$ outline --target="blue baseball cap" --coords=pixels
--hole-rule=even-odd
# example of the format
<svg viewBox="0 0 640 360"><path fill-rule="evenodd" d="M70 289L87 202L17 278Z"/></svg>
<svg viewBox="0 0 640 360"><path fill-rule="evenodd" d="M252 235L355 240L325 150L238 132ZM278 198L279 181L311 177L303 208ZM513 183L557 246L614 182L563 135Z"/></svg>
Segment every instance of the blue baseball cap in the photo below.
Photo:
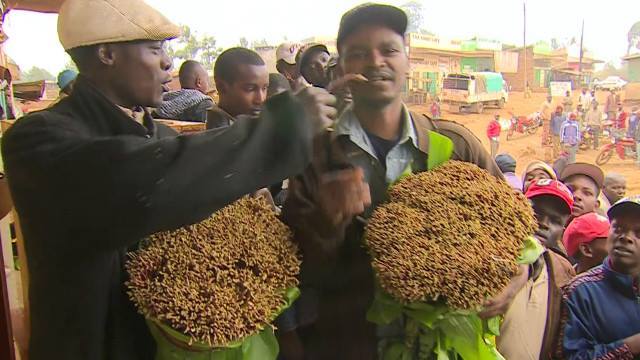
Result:
<svg viewBox="0 0 640 360"><path fill-rule="evenodd" d="M78 74L75 71L67 69L59 73L57 79L57 83L58 87L62 90L66 88L71 82L75 80Z"/></svg>

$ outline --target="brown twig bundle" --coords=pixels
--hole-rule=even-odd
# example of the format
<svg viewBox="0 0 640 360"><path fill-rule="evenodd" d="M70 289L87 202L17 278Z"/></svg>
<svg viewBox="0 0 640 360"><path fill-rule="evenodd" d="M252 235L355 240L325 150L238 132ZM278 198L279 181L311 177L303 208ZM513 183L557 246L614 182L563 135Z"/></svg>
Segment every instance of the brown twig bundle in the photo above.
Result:
<svg viewBox="0 0 640 360"><path fill-rule="evenodd" d="M274 315L285 303L284 293L286 289L296 286L300 263L296 246L291 240L292 234L264 201L246 197L220 210L202 222L173 231L154 234L145 248L131 254L126 267L131 278L127 283L130 297L143 315L160 321L202 343L221 346L255 333L273 320Z"/></svg>
<svg viewBox="0 0 640 360"><path fill-rule="evenodd" d="M523 195L516 195L507 183L496 179L487 172L470 163L455 161L450 161L430 171L412 175L402 180L391 188L389 202L377 208L368 222L365 239L373 259L372 263L383 289L397 300L405 303L444 300L449 307L455 309L476 309L486 299L497 295L508 283L517 270L517 259L524 240L534 232L537 225L530 205Z"/></svg>

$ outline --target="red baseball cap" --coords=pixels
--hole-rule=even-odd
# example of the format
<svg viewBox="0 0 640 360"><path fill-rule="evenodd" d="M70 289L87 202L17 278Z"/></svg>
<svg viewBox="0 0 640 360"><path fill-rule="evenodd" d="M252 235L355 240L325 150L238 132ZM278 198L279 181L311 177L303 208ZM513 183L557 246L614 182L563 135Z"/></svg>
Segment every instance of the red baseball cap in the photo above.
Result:
<svg viewBox="0 0 640 360"><path fill-rule="evenodd" d="M609 220L605 217L592 212L575 218L572 221L566 229L563 236L563 243L567 252L567 255L574 257L578 250L579 244L588 243L598 238L606 238L609 236L610 226Z"/></svg>
<svg viewBox="0 0 640 360"><path fill-rule="evenodd" d="M573 196L570 190L562 183L556 180L548 179L539 179L538 181L531 183L525 195L529 199L531 199L538 196L547 195L555 196L561 199L566 204L568 208L568 212L570 213L574 203Z"/></svg>

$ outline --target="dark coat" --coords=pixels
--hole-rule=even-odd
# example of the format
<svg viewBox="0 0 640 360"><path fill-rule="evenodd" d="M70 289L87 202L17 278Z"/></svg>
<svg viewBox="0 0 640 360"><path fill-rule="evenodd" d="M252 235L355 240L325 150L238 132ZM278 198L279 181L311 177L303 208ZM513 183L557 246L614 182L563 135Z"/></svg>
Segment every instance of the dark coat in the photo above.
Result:
<svg viewBox="0 0 640 360"><path fill-rule="evenodd" d="M277 96L267 103L259 121L238 121L229 128L187 135L178 135L171 129L154 123L149 115L145 115L144 126L134 121L99 92L87 79L79 76L72 95L51 108L22 118L3 136L2 151L11 192L23 227L30 277L31 340L30 359L151 359L155 348L141 316L137 315L125 292L126 274L123 269L127 249L136 247L140 239L155 232L172 229L199 221L241 196L301 172L310 158L311 132L300 105L288 94Z"/></svg>

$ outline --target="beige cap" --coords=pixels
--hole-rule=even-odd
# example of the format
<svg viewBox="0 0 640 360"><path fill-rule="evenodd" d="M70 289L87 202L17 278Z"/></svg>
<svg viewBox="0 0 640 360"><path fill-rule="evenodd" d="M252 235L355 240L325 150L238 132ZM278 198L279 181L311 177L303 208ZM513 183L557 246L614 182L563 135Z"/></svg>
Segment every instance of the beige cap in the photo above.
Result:
<svg viewBox="0 0 640 360"><path fill-rule="evenodd" d="M178 37L181 33L180 28L159 12L141 0L66 0L60 9L58 19L58 33L60 41L65 50L72 49L78 47L105 43L122 42L138 40L164 40Z"/></svg>
<svg viewBox="0 0 640 360"><path fill-rule="evenodd" d="M280 45L276 50L276 61L283 60L287 63L291 65L296 65L296 56L300 48L300 44L286 42Z"/></svg>

